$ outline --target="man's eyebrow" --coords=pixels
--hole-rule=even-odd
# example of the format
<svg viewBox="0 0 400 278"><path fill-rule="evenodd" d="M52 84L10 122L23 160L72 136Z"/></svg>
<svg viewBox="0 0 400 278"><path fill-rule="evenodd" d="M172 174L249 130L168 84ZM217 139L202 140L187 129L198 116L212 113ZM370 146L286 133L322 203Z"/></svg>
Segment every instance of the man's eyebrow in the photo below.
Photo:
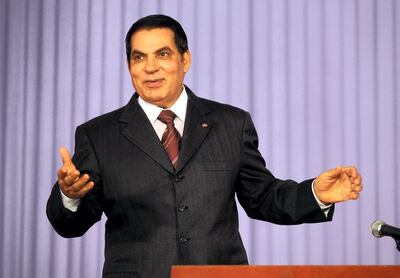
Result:
<svg viewBox="0 0 400 278"><path fill-rule="evenodd" d="M167 47L163 47L155 51L154 53L158 53L164 51L166 51L173 52L173 51L170 47L166 46Z"/></svg>
<svg viewBox="0 0 400 278"><path fill-rule="evenodd" d="M154 53L159 53L163 51L166 51L173 52L173 51L170 47L166 46L164 47L163 47L154 51ZM131 56L136 55L143 55L143 56L147 55L147 54L139 50L135 49L133 49L131 55Z"/></svg>
<svg viewBox="0 0 400 278"><path fill-rule="evenodd" d="M140 55L146 55L146 54L138 50L134 49L131 54L131 56L139 54Z"/></svg>

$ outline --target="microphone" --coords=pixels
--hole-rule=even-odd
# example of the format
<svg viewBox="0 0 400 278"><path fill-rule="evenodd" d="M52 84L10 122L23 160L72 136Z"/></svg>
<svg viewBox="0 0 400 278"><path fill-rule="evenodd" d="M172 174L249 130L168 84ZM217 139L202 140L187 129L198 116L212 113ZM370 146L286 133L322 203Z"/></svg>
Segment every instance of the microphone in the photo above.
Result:
<svg viewBox="0 0 400 278"><path fill-rule="evenodd" d="M383 221L378 219L379 220L375 220L371 225L371 231L373 236L379 238L383 236L389 236L393 238L397 241L400 241L400 229L396 227L388 225Z"/></svg>

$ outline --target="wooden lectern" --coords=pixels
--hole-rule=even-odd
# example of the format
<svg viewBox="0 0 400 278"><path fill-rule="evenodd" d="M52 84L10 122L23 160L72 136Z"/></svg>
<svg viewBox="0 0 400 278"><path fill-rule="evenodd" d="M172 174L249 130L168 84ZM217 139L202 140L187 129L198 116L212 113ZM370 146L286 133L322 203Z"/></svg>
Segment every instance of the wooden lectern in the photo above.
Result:
<svg viewBox="0 0 400 278"><path fill-rule="evenodd" d="M310 277L315 278L344 278L348 277L355 278L400 278L400 266L381 266L377 265L365 266L344 266L340 265L322 266L235 266L222 265L224 266L173 266L171 270L171 278L260 278L267 277L290 278L306 278Z"/></svg>

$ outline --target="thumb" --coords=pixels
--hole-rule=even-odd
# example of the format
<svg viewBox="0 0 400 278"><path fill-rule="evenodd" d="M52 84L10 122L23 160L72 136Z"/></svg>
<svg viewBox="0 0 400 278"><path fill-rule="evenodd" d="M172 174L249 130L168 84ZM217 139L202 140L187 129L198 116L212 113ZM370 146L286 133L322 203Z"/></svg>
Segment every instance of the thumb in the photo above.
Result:
<svg viewBox="0 0 400 278"><path fill-rule="evenodd" d="M63 169L64 167L66 171L67 170L73 165L70 153L69 152L65 147L61 147L59 150L61 157L63 165Z"/></svg>
<svg viewBox="0 0 400 278"><path fill-rule="evenodd" d="M327 172L327 177L330 178L335 178L340 177L340 176L342 172L342 167L340 166L337 167L332 169Z"/></svg>

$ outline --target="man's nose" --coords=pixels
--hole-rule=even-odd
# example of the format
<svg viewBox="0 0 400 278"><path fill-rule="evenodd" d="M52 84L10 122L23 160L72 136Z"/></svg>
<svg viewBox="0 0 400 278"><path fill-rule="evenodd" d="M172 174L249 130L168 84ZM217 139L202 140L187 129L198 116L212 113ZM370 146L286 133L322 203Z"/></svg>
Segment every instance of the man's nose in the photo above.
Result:
<svg viewBox="0 0 400 278"><path fill-rule="evenodd" d="M159 68L159 64L156 58L154 57L149 57L146 62L145 70L149 73L157 71Z"/></svg>

